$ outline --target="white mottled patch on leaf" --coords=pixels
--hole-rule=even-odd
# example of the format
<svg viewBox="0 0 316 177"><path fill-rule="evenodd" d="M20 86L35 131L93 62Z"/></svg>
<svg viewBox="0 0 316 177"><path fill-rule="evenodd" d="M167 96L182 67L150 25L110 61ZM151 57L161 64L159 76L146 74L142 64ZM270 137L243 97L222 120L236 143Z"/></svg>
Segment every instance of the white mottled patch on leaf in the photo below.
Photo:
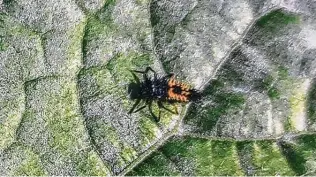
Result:
<svg viewBox="0 0 316 177"><path fill-rule="evenodd" d="M302 131L306 129L306 121L307 123L306 116L306 98L311 84L311 80L309 79L307 79L303 81L301 85L294 90L294 93L292 97L290 98L292 115L291 118L291 122L292 122L295 129L295 130Z"/></svg>

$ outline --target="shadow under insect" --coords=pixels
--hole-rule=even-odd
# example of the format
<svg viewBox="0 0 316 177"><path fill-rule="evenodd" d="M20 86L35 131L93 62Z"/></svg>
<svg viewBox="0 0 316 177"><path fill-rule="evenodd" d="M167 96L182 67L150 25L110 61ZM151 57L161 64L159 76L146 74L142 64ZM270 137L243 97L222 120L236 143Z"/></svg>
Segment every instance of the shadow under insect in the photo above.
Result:
<svg viewBox="0 0 316 177"><path fill-rule="evenodd" d="M134 78L134 82L130 83L128 87L128 93L131 100L136 100L134 104L129 112L129 114L135 113L147 107L148 107L150 113L157 123L160 121L161 111L163 109L169 112L175 114L179 113L174 105L175 110L173 111L168 108L164 106L164 103L174 104L175 103L182 103L192 101L196 101L200 99L201 95L196 89L192 89L187 85L183 83L179 82L175 80L174 74L169 74L162 77L158 76L156 72L151 68L147 67L145 71L140 71L132 70L131 72ZM152 105L154 101L156 101L159 109L158 117L154 114L152 109ZM143 77L142 81L137 77L135 73L140 73ZM148 72L153 72L153 78L149 77Z"/></svg>

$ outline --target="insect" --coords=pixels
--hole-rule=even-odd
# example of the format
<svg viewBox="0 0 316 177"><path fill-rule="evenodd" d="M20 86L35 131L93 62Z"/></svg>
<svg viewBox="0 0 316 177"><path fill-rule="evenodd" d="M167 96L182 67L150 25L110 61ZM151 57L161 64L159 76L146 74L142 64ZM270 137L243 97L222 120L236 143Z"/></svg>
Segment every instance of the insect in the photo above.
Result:
<svg viewBox="0 0 316 177"><path fill-rule="evenodd" d="M198 90L190 88L190 86L176 80L174 74L169 74L162 77L157 75L157 73L150 67L146 67L145 71L141 71L131 70L135 82L130 83L128 87L128 93L131 99L136 101L129 112L129 114L135 113L143 109L148 106L150 113L157 123L160 121L161 109L165 109L165 110L174 114L179 114L175 106L175 111L173 111L168 108L164 106L164 103L168 103L172 104L177 103L184 103L192 101L197 101L201 99L201 94ZM152 110L152 105L154 101L156 101L159 109L159 113L157 117ZM143 81L139 80L135 73L141 73L143 77ZM153 72L153 78L150 78L148 75L149 71ZM139 106L142 100L146 104L140 107Z"/></svg>

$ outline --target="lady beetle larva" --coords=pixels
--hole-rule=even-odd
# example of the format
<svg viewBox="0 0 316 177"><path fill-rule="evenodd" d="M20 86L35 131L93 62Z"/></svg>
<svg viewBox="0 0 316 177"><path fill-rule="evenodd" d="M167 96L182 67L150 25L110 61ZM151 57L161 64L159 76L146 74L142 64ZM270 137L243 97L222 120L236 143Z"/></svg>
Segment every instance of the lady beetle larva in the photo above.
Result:
<svg viewBox="0 0 316 177"><path fill-rule="evenodd" d="M198 101L201 97L201 93L197 90L192 88L186 84L183 83L176 80L174 74L169 74L165 76L161 77L157 75L155 71L151 68L147 67L145 71L139 71L133 70L131 71L135 82L130 83L128 87L128 93L131 99L136 101L133 106L129 112L129 114L135 113L143 109L148 105L149 111L157 123L160 119L161 109L162 108L174 114L178 114L177 108L173 111L165 107L162 103L168 103L172 104L177 103L184 103L192 101ZM153 113L152 109L152 105L153 101L157 101L157 104L159 108L159 113L158 117ZM138 77L136 76L134 72L143 74L143 81L140 81ZM149 79L148 75L149 70L154 73L154 77ZM145 104L137 109L135 108L140 104L141 100L145 102Z"/></svg>

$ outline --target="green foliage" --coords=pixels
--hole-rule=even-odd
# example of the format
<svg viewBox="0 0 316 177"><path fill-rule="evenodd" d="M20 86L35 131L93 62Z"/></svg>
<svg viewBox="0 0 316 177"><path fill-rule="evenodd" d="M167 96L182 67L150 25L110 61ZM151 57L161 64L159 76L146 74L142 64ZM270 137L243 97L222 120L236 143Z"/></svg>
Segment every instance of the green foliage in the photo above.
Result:
<svg viewBox="0 0 316 177"><path fill-rule="evenodd" d="M157 171L161 166L168 169L173 166L179 167L176 169L180 169L181 175L197 175L201 176L218 175L243 175L242 169L240 167L238 163L238 158L235 149L235 143L230 141L212 141L203 139L186 137L182 139L172 139L163 146L159 151L155 153L150 157L138 166L133 170L133 175L141 175L145 173L140 173L141 169L146 169L146 176L147 175L163 175L160 173L152 173ZM150 167L149 164L166 163L162 165ZM168 174L175 171L169 171L169 173L164 171L163 174Z"/></svg>
<svg viewBox="0 0 316 177"><path fill-rule="evenodd" d="M284 125L284 129L287 131L293 131L294 129L293 123L290 117L287 117L285 120Z"/></svg>
<svg viewBox="0 0 316 177"><path fill-rule="evenodd" d="M280 144L282 152L286 159L290 167L292 168L296 175L300 175L305 173L306 171L304 165L306 162L305 158L298 152L296 147L294 145L281 142Z"/></svg>
<svg viewBox="0 0 316 177"><path fill-rule="evenodd" d="M276 79L271 75L269 75L265 77L262 82L260 86L263 90L267 91L267 93L270 99L275 100L275 99L279 99L280 97L280 91L275 85Z"/></svg>
<svg viewBox="0 0 316 177"><path fill-rule="evenodd" d="M238 93L228 92L224 90L224 86L222 82L218 80L211 81L209 88L208 86L203 93L203 95L208 95L204 98L208 100L213 102L213 106L201 106L201 104L196 104L192 106L185 120L186 122L191 121L196 122L198 127L200 127L201 131L210 130L216 125L216 123L221 116L225 115L228 111L233 110L237 110L241 108L245 101L244 95Z"/></svg>
<svg viewBox="0 0 316 177"><path fill-rule="evenodd" d="M83 58L85 61L87 54L87 53L90 47L88 44L92 41L96 40L102 36L108 36L114 33L116 29L116 28L111 19L101 19L97 16L95 15L91 15L87 17L87 21L84 29L84 33L82 43L82 48Z"/></svg>
<svg viewBox="0 0 316 177"><path fill-rule="evenodd" d="M150 176L148 175L155 176L178 176L182 174L174 167L174 166L171 160L167 158L166 157L163 153L159 152L153 152L148 158L141 163L143 165L138 166L128 173L127 176Z"/></svg>
<svg viewBox="0 0 316 177"><path fill-rule="evenodd" d="M160 151L167 157L177 156L182 157L188 156L187 152L189 148L193 146L195 142L195 139L193 138L186 138L182 139L178 138L174 138L169 141L162 147ZM205 140L201 140L204 142L205 142Z"/></svg>
<svg viewBox="0 0 316 177"><path fill-rule="evenodd" d="M170 166L174 165L181 169L186 168L193 170L190 175L233 175L231 174L239 175L243 174L238 165L237 160L234 154L233 142L225 141L209 141L204 139L192 138L188 137L183 139L174 139L165 144L156 154L156 156L159 152L158 156L163 157L164 166ZM154 156L147 159L147 161L151 161L153 164L157 164L159 159ZM134 175L139 175L139 173L135 173L141 169L145 168L141 165L134 169ZM155 173L151 173L152 170L147 166L147 175L158 175ZM188 164L183 164L183 162L187 162Z"/></svg>
<svg viewBox="0 0 316 177"><path fill-rule="evenodd" d="M112 124L105 124L96 116L89 120L83 118L79 110L80 106L79 99L83 102L103 96L108 95L119 98L125 108L132 106L126 98L125 88L120 86L133 79L129 70L134 69L141 70L153 64L151 53L137 51L115 52L115 56L99 65L82 69L78 75L79 87L77 89L77 81L64 76L45 77L47 73L39 74L41 78L24 83L26 79L18 83L12 81L13 85L18 84L25 85L25 89L13 94L20 95L15 102L5 101L1 108L10 109L21 108L24 112L21 127L17 128L22 113L18 111L11 113L5 114L7 122L1 121L0 127L1 141L0 140L1 161L8 165L10 175L49 175L45 169L51 167L46 162L53 163L70 164L77 175L111 175L106 164L93 148L102 151L98 145L107 141L117 148L119 165L123 168L138 157L139 149L143 150L158 137L157 134L161 132L163 121L158 125L140 111L139 126L141 148L124 144ZM294 138L289 142L281 140L244 141L208 139L187 137L171 139L157 151L153 153L131 171L128 175L242 175L247 174L247 167L254 167L253 175L299 175L312 174L315 162L316 135L304 135ZM81 51L86 61L91 47L100 47L100 57L110 50L102 40L120 36L119 26L114 23L112 13L116 0L104 0L104 7L96 13L87 13L85 19L68 31L69 42L66 58L71 60L66 61L64 66L76 74L80 64ZM185 121L192 121L203 132L213 129L219 119L233 111L240 110L245 103L245 95L230 91L226 81L242 81L244 75L230 67L226 67L224 76L214 81L203 91L204 99L201 103L193 104ZM281 10L276 10L260 18L255 25L268 38L275 36L280 30L292 24L296 24L300 22L299 16ZM0 52L6 51L10 45L10 40L5 41L7 36L16 36L20 38L31 35L33 40L40 41L40 35L17 23L6 15L0 13ZM271 99L275 100L281 98L282 86L278 82L290 79L288 69L284 67L278 67L276 75L268 75L263 81L261 86ZM158 1L136 0L139 6L150 3L150 21L154 31L158 29L156 25L164 23L156 11L158 7ZM314 82L308 98L308 116L311 124L316 123L316 88ZM171 43L178 28L168 24L164 28L164 43ZM38 41L38 51L40 58L48 53ZM166 70L171 71L173 67L169 62L162 62ZM20 69L29 72L27 67L16 60ZM5 7L16 2L11 0L3 0ZM48 156L52 154L58 156L58 162L54 161ZM41 136L34 133L47 133L49 138L45 139ZM139 38L144 41L147 36L146 30ZM33 131L38 127L46 127L40 132ZM43 149L44 155L39 155L34 152ZM154 38L159 36L160 32L156 32ZM242 164L240 159L248 159ZM290 118L287 126L291 128ZM185 26L188 20L181 23ZM16 129L19 136L15 137ZM96 44L91 41L101 41ZM167 60L165 55L161 60ZM81 83L85 78L87 82ZM17 52L21 49L14 48ZM27 57L25 61L30 62ZM21 144L14 143L15 140ZM44 62L45 67L49 66ZM25 147L22 143L30 147Z"/></svg>
<svg viewBox="0 0 316 177"><path fill-rule="evenodd" d="M151 119L150 115L146 116L148 117L141 117L139 124L139 128L142 133L142 135L141 142L144 147L156 138L156 131L158 131L158 128L154 121L152 120Z"/></svg>
<svg viewBox="0 0 316 177"><path fill-rule="evenodd" d="M277 70L277 74L276 76L268 75L263 79L259 87L265 91L266 91L270 99L275 100L280 99L281 95L280 84L278 83L281 83L281 86L285 84L290 81L288 70L286 67L280 66L279 66Z"/></svg>
<svg viewBox="0 0 316 177"><path fill-rule="evenodd" d="M152 27L153 26L157 26L155 25L159 24L161 19L160 20L160 15L156 13L156 10L159 8L157 4L159 2L157 1L152 1L150 5L150 13L151 11L150 15L150 19Z"/></svg>
<svg viewBox="0 0 316 177"><path fill-rule="evenodd" d="M283 154L286 158L288 163L295 172L296 175L311 175L315 174L316 168L314 164L316 163L315 152L316 154L316 138L315 134L310 134L312 135L302 135L295 138L295 143L291 142L281 142L281 145Z"/></svg>
<svg viewBox="0 0 316 177"><path fill-rule="evenodd" d="M289 75L289 73L288 68L287 68L283 66L279 66L278 69L278 79L280 80L284 80L288 79Z"/></svg>
<svg viewBox="0 0 316 177"><path fill-rule="evenodd" d="M202 175L207 175L207 174L223 176L230 175L234 175L239 176L244 174L244 173L239 164L235 144L235 142L227 141L212 141L212 147L211 151L212 157L209 161L212 159L212 163L207 162L213 166L213 173L207 172Z"/></svg>
<svg viewBox="0 0 316 177"><path fill-rule="evenodd" d="M78 164L76 167L78 171L78 175L83 176L87 175L94 176L105 176L110 174L105 165L96 152L92 151L91 151L87 154L85 154L85 155L82 159L78 160Z"/></svg>
<svg viewBox="0 0 316 177"><path fill-rule="evenodd" d="M137 156L136 157L137 153L135 150L136 149L130 148L132 147L125 146L122 150L120 155L125 162L130 162L134 160Z"/></svg>
<svg viewBox="0 0 316 177"><path fill-rule="evenodd" d="M30 100L35 99L39 101L35 103L27 105L27 114L24 115L22 124L19 130L18 142L20 141L35 149L44 148L33 142L33 140L29 140L29 136L31 138L37 137L38 141L43 141L47 142L44 149L43 153L52 153L57 156L60 156L60 160L53 163L70 164L79 171L77 173L82 175L101 174L108 174L107 168L93 151L87 151L89 146L87 133L82 119L76 109L79 105L77 97L76 86L74 80L65 79L64 77L48 77L41 79L37 79L26 84L26 101L31 102ZM50 139L45 139L46 137L38 134L34 135L30 135L29 129L46 126L42 133L51 135ZM92 165L99 166L99 168L90 168ZM83 149L79 154L78 149ZM51 86L55 89L50 90ZM40 90L45 90L42 92L38 91ZM39 108L37 104L41 105ZM29 126L31 125L36 127Z"/></svg>
<svg viewBox="0 0 316 177"><path fill-rule="evenodd" d="M277 11L273 11L262 17L257 21L256 25L261 28L267 31L271 32L275 32L281 28L285 27L286 25L291 24L299 23L300 20L298 16L293 14L287 13L282 10L275 10Z"/></svg>
<svg viewBox="0 0 316 177"><path fill-rule="evenodd" d="M146 0L136 0L136 3L139 5L145 5L151 2L152 1Z"/></svg>
<svg viewBox="0 0 316 177"><path fill-rule="evenodd" d="M264 141L259 141L255 142L254 151L253 158L252 156L254 166L257 167L256 170L255 174L258 175L262 176L271 175L294 175L293 170L290 168L281 152L276 143L276 142L268 140L262 140Z"/></svg>
<svg viewBox="0 0 316 177"><path fill-rule="evenodd" d="M1 162L2 163L12 164L11 165L9 169L9 175L20 176L24 175L33 176L40 176L47 175L47 173L44 169L41 163L40 157L29 148L19 143L14 143L9 147L3 152L2 152L0 156ZM18 162L20 163L15 163Z"/></svg>
<svg viewBox="0 0 316 177"><path fill-rule="evenodd" d="M148 66L152 64L153 62L148 54L129 53L131 54L128 55L118 54L108 62L107 67L107 68L111 73L116 80L119 81L126 80L127 78L132 79L132 74L131 76L130 70L136 69L140 70L144 70L145 67L143 66ZM140 69L140 68L142 68L144 69Z"/></svg>
<svg viewBox="0 0 316 177"><path fill-rule="evenodd" d="M84 31L86 24L86 19L85 19L81 22L70 31L68 35L70 40L70 43L67 49L67 52L69 61L67 62L70 62L66 64L67 68L67 72L69 69L71 72L78 71L80 67L81 63L81 57L82 43L84 35Z"/></svg>
<svg viewBox="0 0 316 177"><path fill-rule="evenodd" d="M308 94L307 99L307 105L308 109L307 114L309 122L307 122L311 125L315 123L316 123L316 105L315 107L316 103L316 81L315 79L312 83L311 88Z"/></svg>
<svg viewBox="0 0 316 177"><path fill-rule="evenodd" d="M179 138L172 138L163 146L136 167L128 175L192 175L196 176L223 175L244 175L244 173L251 175L294 175L313 174L314 166L308 166L309 163L313 164L316 160L313 155L316 153L316 135L303 135L295 138L295 143L290 143L277 140L244 141L216 140L210 140L198 138L185 137Z"/></svg>
<svg viewBox="0 0 316 177"><path fill-rule="evenodd" d="M269 89L268 92L268 96L272 99L279 99L280 97L280 92L277 88L273 87Z"/></svg>
<svg viewBox="0 0 316 177"><path fill-rule="evenodd" d="M276 37L284 35L288 31L289 27L293 27L293 28L297 27L300 22L300 16L297 14L285 11L284 9L279 9L272 11L258 19L254 26L249 32L250 35L249 38L245 38L244 41L249 44L256 46L264 46L269 42L274 41ZM273 54L277 54L280 52L279 47L282 47L274 43L267 45L265 50L269 50L268 52ZM275 55L274 56L278 57L281 55ZM282 49L283 50L286 48Z"/></svg>
<svg viewBox="0 0 316 177"><path fill-rule="evenodd" d="M5 51L7 49L8 45L5 41L4 38L5 37L0 35L0 52L3 51Z"/></svg>
<svg viewBox="0 0 316 177"><path fill-rule="evenodd" d="M313 155L314 152L316 152L316 138L315 134L305 134L307 135L302 135L299 137L297 139L298 142L297 142L299 150L301 150L300 152L304 153L306 155ZM311 151L311 153L310 153L306 151Z"/></svg>

